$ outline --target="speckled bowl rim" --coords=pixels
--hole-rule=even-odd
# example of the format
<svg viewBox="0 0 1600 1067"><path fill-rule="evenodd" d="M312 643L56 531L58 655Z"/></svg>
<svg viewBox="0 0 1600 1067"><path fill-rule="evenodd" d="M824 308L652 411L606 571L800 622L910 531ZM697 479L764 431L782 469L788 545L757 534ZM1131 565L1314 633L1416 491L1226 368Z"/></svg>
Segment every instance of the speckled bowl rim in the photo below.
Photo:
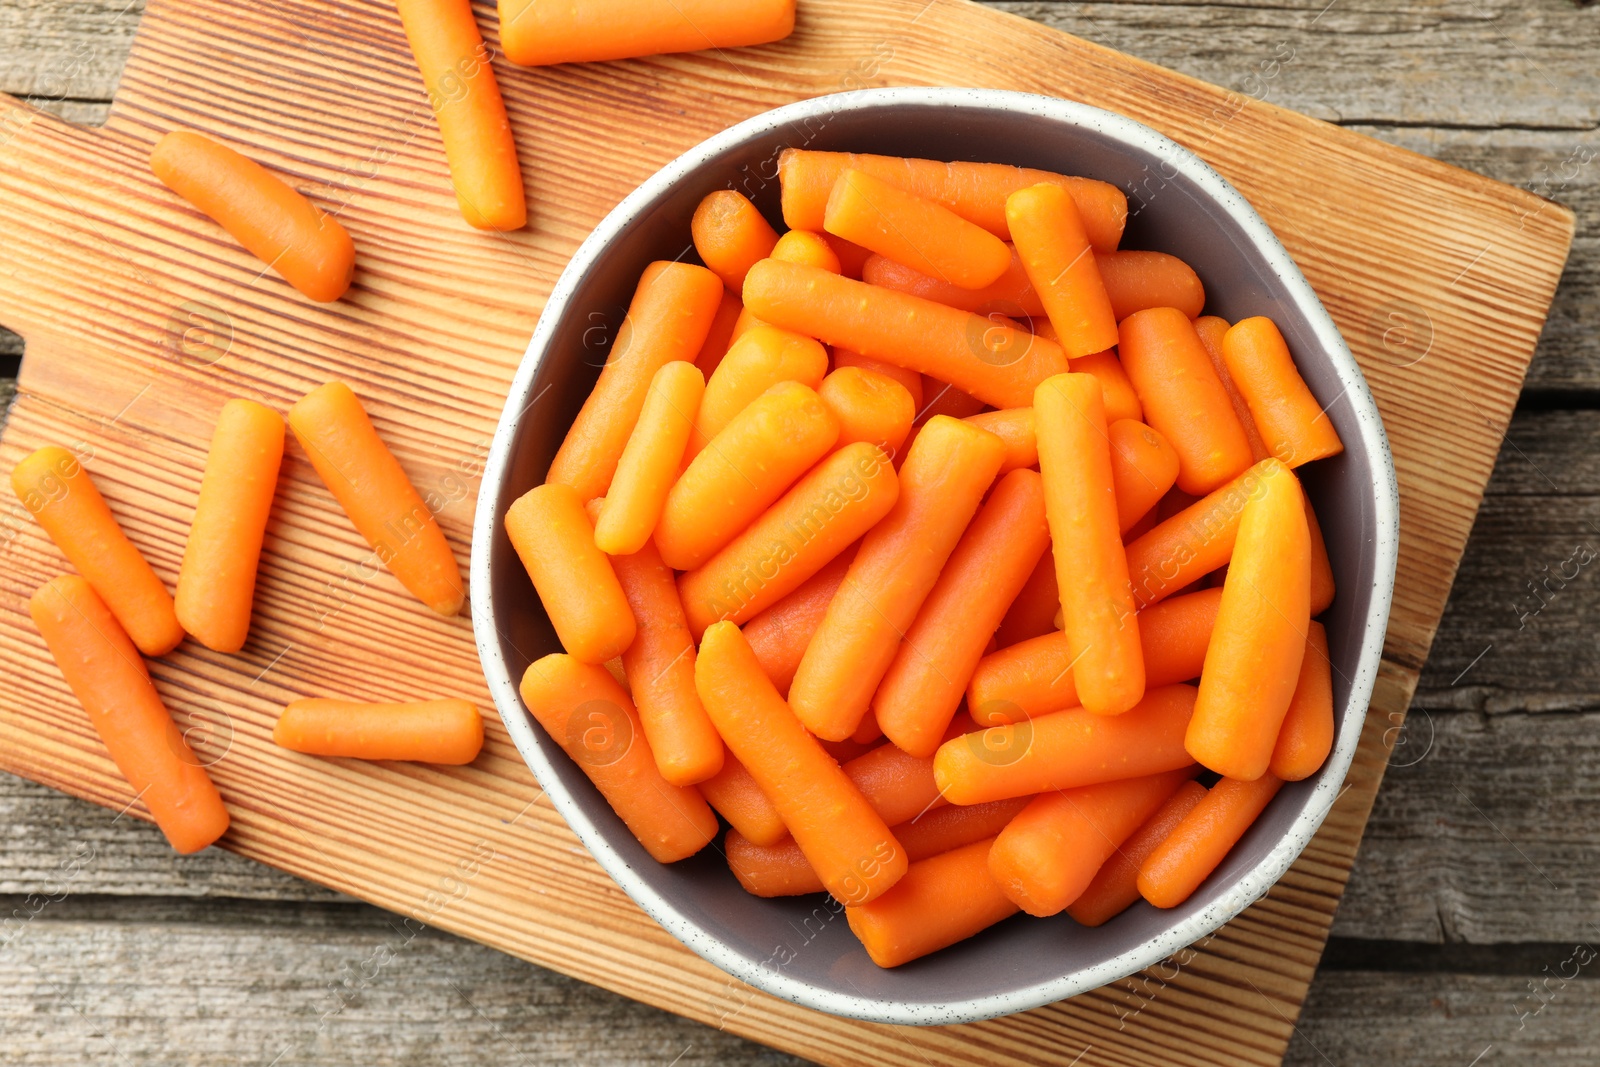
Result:
<svg viewBox="0 0 1600 1067"><path fill-rule="evenodd" d="M507 474L516 430L558 319L587 272L640 212L709 160L727 150L811 119L853 111L911 105L1008 111L1088 129L1167 161L1238 224L1285 286L1331 362L1361 428L1358 446L1372 461L1375 485L1374 589L1337 742L1304 809L1273 848L1213 905L1114 957L1014 991L932 1006L842 994L752 963L676 909L612 849L576 799L561 788L546 788L547 796L603 869L661 926L702 958L741 980L782 999L832 1014L883 1023L925 1025L971 1022L1032 1009L1103 986L1156 963L1213 932L1269 890L1297 858L1331 809L1353 760L1378 672L1392 599L1399 538L1398 490L1391 452L1375 402L1355 360L1330 317L1278 238L1238 191L1195 154L1140 122L1085 104L1013 91L928 87L859 90L807 99L754 116L697 145L658 171L610 212L582 243L555 284L517 372L485 466L474 524L470 577L473 629L490 692L515 745L541 784L557 782L551 759L567 759L557 746L546 747L522 705L517 686L500 651L490 572L495 503Z"/></svg>

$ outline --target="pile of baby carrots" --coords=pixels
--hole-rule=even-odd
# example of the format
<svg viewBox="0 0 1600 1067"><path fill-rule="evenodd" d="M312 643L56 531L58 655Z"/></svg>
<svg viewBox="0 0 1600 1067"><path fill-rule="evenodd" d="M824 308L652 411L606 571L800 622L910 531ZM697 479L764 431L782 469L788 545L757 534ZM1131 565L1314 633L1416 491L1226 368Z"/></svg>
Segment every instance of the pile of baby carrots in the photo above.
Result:
<svg viewBox="0 0 1600 1067"><path fill-rule="evenodd" d="M695 262L654 262L644 271L604 369L540 484L514 501L504 522L564 650L530 664L520 685L528 710L580 766L653 858L669 863L695 854L726 831L722 849L737 881L759 897L832 893L874 962L892 968L976 934L1019 911L1101 925L1142 898L1163 909L1184 903L1219 865L1284 783L1316 773L1331 750L1335 721L1327 636L1315 620L1335 597L1329 557L1295 469L1343 449L1271 320L1206 317L1204 286L1189 266L1165 253L1119 250L1127 199L1106 183L1018 167L787 149L780 159L782 234L738 191L710 193L692 217Z"/></svg>

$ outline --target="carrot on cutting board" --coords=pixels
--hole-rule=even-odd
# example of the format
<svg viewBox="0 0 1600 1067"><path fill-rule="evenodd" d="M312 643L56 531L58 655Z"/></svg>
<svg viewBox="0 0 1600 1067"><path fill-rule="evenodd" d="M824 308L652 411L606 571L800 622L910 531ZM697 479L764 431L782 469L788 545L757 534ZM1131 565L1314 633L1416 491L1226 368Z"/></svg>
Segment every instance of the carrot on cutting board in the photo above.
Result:
<svg viewBox="0 0 1600 1067"><path fill-rule="evenodd" d="M341 298L353 280L355 251L352 241L339 222L271 172L236 151L193 131L172 131L157 142L150 156L151 169L162 183L209 217L305 296L314 301L330 302Z"/></svg>
<svg viewBox="0 0 1600 1067"><path fill-rule="evenodd" d="M578 494L570 485L547 483L529 490L513 503L504 517L506 532L530 578L564 650L585 664L601 664L621 654L635 639L638 627L611 561L594 543L594 532Z"/></svg>
<svg viewBox="0 0 1600 1067"><path fill-rule="evenodd" d="M1118 322L1136 312L1155 307L1176 308L1192 319L1200 315L1205 303L1205 290L1197 274L1187 263L1172 255L1153 251L1117 251L1096 254L1095 259L1115 317Z"/></svg>
<svg viewBox="0 0 1600 1067"><path fill-rule="evenodd" d="M521 65L545 65L625 59L661 54L741 47L781 40L794 30L795 0L744 0L738 4L720 0L593 0L577 4L567 0L499 0L502 43L509 61Z"/></svg>
<svg viewBox="0 0 1600 1067"><path fill-rule="evenodd" d="M854 558L855 547L851 546L795 589L749 619L741 628L756 657L780 693L786 697L802 657Z"/></svg>
<svg viewBox="0 0 1600 1067"><path fill-rule="evenodd" d="M814 390L819 387L828 371L828 356L822 345L814 339L758 322L733 341L716 370L707 381L684 456L686 461L691 460L742 411L771 387L785 381L798 382Z"/></svg>
<svg viewBox="0 0 1600 1067"><path fill-rule="evenodd" d="M771 800L761 789L749 772L732 753L725 751L722 768L714 775L698 784L697 788L713 808L728 821L733 831L757 846L771 846L788 839L788 831Z"/></svg>
<svg viewBox="0 0 1600 1067"><path fill-rule="evenodd" d="M748 198L733 189L715 190L700 201L691 220L691 234L695 249L707 267L719 276L734 295L741 291L746 273L754 263L769 256L778 240L778 234Z"/></svg>
<svg viewBox="0 0 1600 1067"><path fill-rule="evenodd" d="M860 442L878 445L890 456L896 454L909 434L917 413L911 394L898 382L881 374L858 367L842 367L827 375L818 388L818 394L840 422L839 446Z"/></svg>
<svg viewBox="0 0 1600 1067"><path fill-rule="evenodd" d="M743 312L743 304L737 292L724 289L723 293L702 347L694 358L694 364L708 380L713 375L731 346L734 330Z"/></svg>
<svg viewBox="0 0 1600 1067"><path fill-rule="evenodd" d="M1282 787L1283 781L1267 773L1254 780L1245 781L1224 777L1213 786L1141 864L1137 882L1141 896L1158 908L1171 908L1184 903L1203 882L1212 873Z"/></svg>
<svg viewBox="0 0 1600 1067"><path fill-rule="evenodd" d="M303 754L371 760L414 761L458 766L471 763L483 748L484 732L481 714L469 700L439 699L397 703L376 703L331 699L309 698L289 702L275 726L271 737L277 745Z"/></svg>
<svg viewBox="0 0 1600 1067"><path fill-rule="evenodd" d="M602 371L551 464L546 480L572 485L583 502L605 495L656 372L669 361L695 361L716 317L724 288L720 279L705 267L657 260L644 271Z"/></svg>
<svg viewBox="0 0 1600 1067"><path fill-rule="evenodd" d="M1309 777L1321 768L1331 750L1334 736L1334 715L1330 656L1326 631L1321 623L1310 621L1308 631L1308 640L1294 692L1274 746L1268 769L1271 774L1286 781L1298 781Z"/></svg>
<svg viewBox="0 0 1600 1067"><path fill-rule="evenodd" d="M678 474L706 386L700 371L688 362L676 361L664 365L654 376L640 414L624 448L595 524L595 545L609 555L626 555L640 551L650 539L658 522L669 491Z"/></svg>
<svg viewBox="0 0 1600 1067"><path fill-rule="evenodd" d="M1228 563L1233 551L1240 516L1246 503L1262 489L1265 473L1275 461L1266 460L1247 469L1243 474L1168 518L1127 545L1127 561L1135 598L1143 608L1179 591ZM1171 492L1159 508L1165 511Z"/></svg>
<svg viewBox="0 0 1600 1067"><path fill-rule="evenodd" d="M785 824L830 893L844 904L863 904L879 896L903 876L909 861L887 826L839 766L804 728L771 684L735 624L724 622L713 625L705 634L696 666L696 682L703 704L729 748L773 802Z"/></svg>
<svg viewBox="0 0 1600 1067"><path fill-rule="evenodd" d="M1216 316L1202 316L1194 319L1193 326L1231 403L1249 442L1254 461L1258 462L1270 455L1250 412L1247 402L1234 383L1225 361L1222 348L1223 339L1231 326L1226 320Z"/></svg>
<svg viewBox="0 0 1600 1067"><path fill-rule="evenodd" d="M174 603L161 580L120 527L86 470L69 450L50 444L35 451L18 463L11 472L11 484L22 505L36 520L71 564L83 576L142 653L153 657L167 654L181 642L185 633L175 613Z"/></svg>
<svg viewBox="0 0 1600 1067"><path fill-rule="evenodd" d="M1112 348L1118 341L1117 322L1080 215L1070 194L1058 185L1040 184L1013 193L1006 202L1006 214L1018 255L1068 358L1079 358Z"/></svg>
<svg viewBox="0 0 1600 1067"><path fill-rule="evenodd" d="M175 612L185 631L216 652L236 652L242 648L249 632L260 554L275 492L285 439L284 418L276 411L250 400L234 399L224 403L215 426L176 587Z"/></svg>
<svg viewBox="0 0 1600 1067"><path fill-rule="evenodd" d="M1038 452L1033 409L1029 407L993 410L966 416L964 420L999 437L1007 450L999 473L1003 476L1013 470L1037 466Z"/></svg>
<svg viewBox="0 0 1600 1067"><path fill-rule="evenodd" d="M895 967L962 941L1016 913L1017 909L988 871L988 858L993 840L983 840L910 865L903 880L872 903L846 906L847 921L875 964L885 968Z"/></svg>
<svg viewBox="0 0 1600 1067"><path fill-rule="evenodd" d="M288 414L288 423L321 479L383 563L407 589L434 611L449 618L459 613L466 594L458 563L433 514L375 430L358 398L345 383L336 381L320 386L294 404Z"/></svg>
<svg viewBox="0 0 1600 1067"><path fill-rule="evenodd" d="M1223 338L1222 354L1237 389L1244 396L1268 452L1292 468L1342 452L1344 447L1329 418L1300 375L1280 331L1270 318L1252 317L1235 324Z"/></svg>
<svg viewBox="0 0 1600 1067"><path fill-rule="evenodd" d="M1111 446L1111 471L1117 506L1119 531L1124 534L1153 509L1174 484L1179 470L1179 460L1177 454L1165 437L1151 427L1133 420L1119 420L1108 425L1108 434Z"/></svg>
<svg viewBox="0 0 1600 1067"><path fill-rule="evenodd" d="M1132 833L1104 863L1086 888L1065 910L1074 920L1087 927L1101 926L1139 900L1138 876L1140 867L1149 856L1172 832L1206 794L1206 788L1194 780L1185 780L1139 828Z"/></svg>
<svg viewBox="0 0 1600 1067"><path fill-rule="evenodd" d="M109 609L82 576L60 576L41 586L29 601L29 613L51 654L119 770L176 851L187 854L206 848L227 830L230 817L212 781L169 714L153 684L142 657Z"/></svg>
<svg viewBox="0 0 1600 1067"><path fill-rule="evenodd" d="M943 206L862 171L846 169L835 182L825 206L823 227L827 233L843 238L904 265L964 289L979 290L997 281L1008 268L1012 254L1003 241Z"/></svg>

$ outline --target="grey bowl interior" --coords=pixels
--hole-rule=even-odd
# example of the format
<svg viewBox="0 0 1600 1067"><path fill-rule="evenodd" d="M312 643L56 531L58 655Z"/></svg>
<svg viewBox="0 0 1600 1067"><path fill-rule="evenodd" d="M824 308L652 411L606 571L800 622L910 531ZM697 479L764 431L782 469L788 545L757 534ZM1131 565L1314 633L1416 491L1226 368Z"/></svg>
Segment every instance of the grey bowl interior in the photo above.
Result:
<svg viewBox="0 0 1600 1067"><path fill-rule="evenodd" d="M1195 156L1139 124L1097 109L1042 97L984 90L892 89L839 94L778 109L726 131L676 160L620 205L577 253L551 296L508 399L483 481L473 547L472 600L477 639L492 692L512 736L556 806L610 874L657 920L695 951L736 976L787 999L835 1013L889 1022L925 1024L967 1021L1027 1009L1084 991L1147 966L1206 935L1267 890L1304 846L1334 800L1348 769L1375 676L1392 588L1397 536L1397 499L1392 464L1371 395L1337 331L1280 244L1238 194ZM1348 448L1304 473L1325 532L1340 594L1328 615L1338 721L1335 752L1318 777L1288 786L1218 870L1184 906L1164 913L1142 903L1099 929L1084 929L1065 916L1044 920L1016 917L960 945L893 971L880 970L866 958L836 907L819 896L767 902L740 890L715 847L676 866L657 865L638 845L579 770L525 713L515 689L525 665L559 646L502 528L503 513L518 495L538 483L597 374L642 268L653 259L692 259L690 215L705 193L728 186L746 192L775 223L780 221L775 159L784 146L1019 164L1100 178L1129 191L1132 214L1123 247L1171 252L1194 266L1208 289L1208 311L1233 320L1260 313L1276 320Z"/></svg>

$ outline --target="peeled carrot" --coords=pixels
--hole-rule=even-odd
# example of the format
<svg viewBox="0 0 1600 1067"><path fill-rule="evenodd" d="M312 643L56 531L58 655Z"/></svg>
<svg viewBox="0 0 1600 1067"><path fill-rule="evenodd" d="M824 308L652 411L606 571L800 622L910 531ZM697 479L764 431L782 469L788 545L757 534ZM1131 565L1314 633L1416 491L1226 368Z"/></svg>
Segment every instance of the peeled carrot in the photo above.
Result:
<svg viewBox="0 0 1600 1067"><path fill-rule="evenodd" d="M999 437L1006 449L1000 472L1001 476L1013 470L1037 466L1038 452L1032 407L994 410L968 416L964 420Z"/></svg>
<svg viewBox="0 0 1600 1067"><path fill-rule="evenodd" d="M839 262L839 273L848 278L860 280L863 276L863 271L866 261L875 254L854 243L822 231L820 235L834 252Z"/></svg>
<svg viewBox="0 0 1600 1067"><path fill-rule="evenodd" d="M885 823L892 826L912 819L943 802L934 779L931 757L916 757L889 743L884 743L842 764L843 771Z"/></svg>
<svg viewBox="0 0 1600 1067"><path fill-rule="evenodd" d="M1138 876L1140 866L1171 833L1206 794L1206 787L1188 779L1106 860L1089 884L1066 910L1075 921L1087 927L1101 926L1139 900Z"/></svg>
<svg viewBox="0 0 1600 1067"><path fill-rule="evenodd" d="M372 425L360 401L345 383L336 381L318 387L295 403L288 412L288 423L321 479L385 566L410 591L434 611L449 618L459 613L467 593L456 558L430 510Z"/></svg>
<svg viewBox="0 0 1600 1067"><path fill-rule="evenodd" d="M1111 447L1111 470L1117 507L1119 531L1125 533L1141 518L1152 510L1175 482L1180 467L1177 453L1163 435L1145 424L1131 420L1120 420L1109 425L1108 431Z"/></svg>
<svg viewBox="0 0 1600 1067"><path fill-rule="evenodd" d="M342 226L291 186L250 159L204 135L190 131L172 131L159 140L150 154L151 168L161 182L214 221L305 296L320 303L337 300L347 291L354 274L354 245Z"/></svg>
<svg viewBox="0 0 1600 1067"><path fill-rule="evenodd" d="M431 105L438 121L449 170L461 213L469 225L481 230L511 231L526 225L526 199L514 138L490 60L492 54L483 42L469 0L397 0L399 15Z"/></svg>
<svg viewBox="0 0 1600 1067"><path fill-rule="evenodd" d="M657 525L668 493L676 478L706 386L699 370L687 362L675 361L664 365L654 376L647 397L619 460L595 526L595 545L613 557L638 552L646 545Z"/></svg>
<svg viewBox="0 0 1600 1067"><path fill-rule="evenodd" d="M878 724L894 745L915 756L932 757L961 701L968 682L1004 613L1051 544L1045 517L1045 492L1039 473L1017 469L1001 479L962 536L905 635L872 700Z"/></svg>
<svg viewBox="0 0 1600 1067"><path fill-rule="evenodd" d="M695 678L704 705L729 748L774 803L791 834L833 897L847 904L865 903L881 895L904 874L909 861L887 826L835 762L807 732L770 683L736 626L727 622L714 624L703 637Z"/></svg>
<svg viewBox="0 0 1600 1067"><path fill-rule="evenodd" d="M982 288L965 288L927 274L888 257L874 254L863 264L861 279L871 284L906 293L962 310L983 315L998 314L1015 319L1045 315L1044 306L1014 248L1008 248L1009 259L1005 270L996 281Z"/></svg>
<svg viewBox="0 0 1600 1067"><path fill-rule="evenodd" d="M743 304L737 292L724 289L710 328L699 352L694 358L695 365L708 380L713 375L731 346L734 329L743 311Z"/></svg>
<svg viewBox="0 0 1600 1067"><path fill-rule="evenodd" d="M720 279L706 268L688 264L657 261L645 269L598 381L590 393L551 464L546 480L574 486L583 502L606 494L623 449L641 410L656 372L669 361L695 361L714 321L724 289Z"/></svg>
<svg viewBox="0 0 1600 1067"><path fill-rule="evenodd" d="M741 624L780 601L826 565L887 515L899 496L899 484L889 459L878 447L861 441L839 450L808 472L789 492L702 565L681 576L679 585L691 631L699 635L713 622L725 619Z"/></svg>
<svg viewBox="0 0 1600 1067"><path fill-rule="evenodd" d="M177 852L189 854L207 847L229 828L229 815L213 783L166 710L138 651L112 613L83 577L72 575L55 578L38 589L29 601L29 613L62 673L119 770Z"/></svg>
<svg viewBox="0 0 1600 1067"><path fill-rule="evenodd" d="M1019 813L999 836L988 858L989 869L1007 897L1030 915L1043 917L1060 913L1083 893L1104 863L1117 854L1119 847L1195 770L1186 768L1154 775L1041 794Z"/></svg>
<svg viewBox="0 0 1600 1067"><path fill-rule="evenodd" d="M769 256L778 240L778 234L748 198L733 189L714 190L701 200L693 215L690 228L695 249L708 268L718 275L730 291L736 294L742 290L745 275L754 263Z"/></svg>
<svg viewBox="0 0 1600 1067"><path fill-rule="evenodd" d="M76 570L81 573L143 654L156 657L168 653L182 641L184 632L175 613L174 602L159 577L122 530L88 474L71 451L52 445L40 448L19 462L11 472L11 484L18 498Z"/></svg>
<svg viewBox="0 0 1600 1067"><path fill-rule="evenodd" d="M685 453L686 460L691 460L743 410L774 385L786 381L796 381L814 390L818 388L828 371L828 356L822 345L813 339L758 322L734 341L715 372L707 382Z"/></svg>
<svg viewBox="0 0 1600 1067"><path fill-rule="evenodd" d="M875 372L856 367L843 367L826 376L818 389L818 395L834 414L841 426L838 446L862 441L879 446L890 456L896 454L910 431L917 412L910 393L896 381Z"/></svg>
<svg viewBox="0 0 1600 1067"><path fill-rule="evenodd" d="M722 768L713 776L699 783L697 788L716 811L731 824L732 832L759 846L770 846L788 840L788 831L770 798L762 791L748 771L732 753L725 752Z"/></svg>
<svg viewBox="0 0 1600 1067"><path fill-rule="evenodd" d="M273 742L295 752L325 757L425 762L446 765L470 764L480 753L485 735L481 715L469 700L441 699L399 703L375 703L315 698L290 701L273 729Z"/></svg>
<svg viewBox="0 0 1600 1067"><path fill-rule="evenodd" d="M1223 338L1223 356L1238 390L1244 397L1268 451L1292 468L1342 452L1344 446L1330 420L1296 368L1288 347L1276 325L1266 317L1252 317L1235 324Z"/></svg>
<svg viewBox="0 0 1600 1067"><path fill-rule="evenodd" d="M1108 254L1097 254L1095 260L1117 322L1141 310L1159 307L1176 308L1192 319L1200 315L1205 303L1204 287L1194 270L1181 259L1165 253L1150 251L1119 251Z"/></svg>
<svg viewBox="0 0 1600 1067"><path fill-rule="evenodd" d="M786 835L769 844L757 844L736 828L730 830L724 840L724 849L729 868L744 889L755 897L770 898L805 895L825 891L822 879L814 872L801 847Z"/></svg>
<svg viewBox="0 0 1600 1067"><path fill-rule="evenodd" d="M284 419L278 412L250 400L232 399L222 406L214 432L177 582L175 601L176 616L184 629L214 651L235 652L242 648L249 632L260 552L276 486L285 437Z"/></svg>
<svg viewBox="0 0 1600 1067"><path fill-rule="evenodd" d="M873 902L845 907L847 920L874 963L883 968L896 967L970 937L1014 914L1017 909L988 872L987 858L993 841L983 840L913 864L899 884Z"/></svg>
<svg viewBox="0 0 1600 1067"><path fill-rule="evenodd" d="M982 412L986 406L983 401L949 384L924 374L923 381L924 403L917 413L915 422L923 423L936 415L944 414L952 418L963 419Z"/></svg>
<svg viewBox="0 0 1600 1067"><path fill-rule="evenodd" d="M1034 798L1018 797L973 805L946 804L930 809L926 813L892 828L913 862L997 835Z"/></svg>
<svg viewBox="0 0 1600 1067"><path fill-rule="evenodd" d="M1251 414L1246 401L1234 383L1223 356L1222 341L1231 326L1226 320L1216 316L1202 316L1193 320L1193 326L1205 349L1219 380L1224 388L1249 442L1254 461L1258 462L1270 455Z"/></svg>
<svg viewBox="0 0 1600 1067"><path fill-rule="evenodd" d="M904 387L912 397L914 411L920 411L923 403L923 375L919 372L880 360L870 359L848 349L835 347L832 352L832 361L834 369L853 367L873 372L889 378Z"/></svg>
<svg viewBox="0 0 1600 1067"><path fill-rule="evenodd" d="M1321 615L1332 603L1336 594L1335 582L1325 540L1310 499L1306 496L1306 515L1311 547L1311 574L1310 611L1313 616Z"/></svg>
<svg viewBox="0 0 1600 1067"><path fill-rule="evenodd" d="M780 693L786 696L805 650L854 558L855 550L853 545L791 592L752 617L741 628L756 657Z"/></svg>
<svg viewBox="0 0 1600 1067"><path fill-rule="evenodd" d="M943 743L935 756L935 778L947 801L957 804L972 804L1165 772L1188 766L1195 761L1184 748L1183 736L1193 710L1196 690L1187 684L1152 688L1136 707L1118 716L1097 715L1081 708L1061 711L1016 724L991 727Z"/></svg>
<svg viewBox="0 0 1600 1067"><path fill-rule="evenodd" d="M1100 386L1091 376L1068 374L1050 378L1036 389L1034 406L1046 505L1066 633L1074 651L1074 676L1082 706L1099 714L1117 715L1137 705L1145 690L1144 668L1125 554L1118 527L1109 446Z"/></svg>
<svg viewBox="0 0 1600 1067"><path fill-rule="evenodd" d="M509 61L522 65L544 65L624 59L668 53L734 48L776 41L788 36L794 28L795 0L747 0L733 5L723 0L599 0L576 4L562 0L499 0L502 43Z"/></svg>
<svg viewBox="0 0 1600 1067"><path fill-rule="evenodd" d="M797 230L789 230L778 239L770 254L771 259L796 264L821 270L839 275L841 266L837 255L826 239L826 235ZM736 341L761 321L749 308L745 308L733 329L732 340Z"/></svg>
<svg viewBox="0 0 1600 1067"><path fill-rule="evenodd" d="M1157 908L1171 908L1183 903L1217 867L1281 788L1283 781L1267 773L1254 781L1242 781L1225 777L1216 783L1140 866L1137 885L1142 896Z"/></svg>
<svg viewBox="0 0 1600 1067"><path fill-rule="evenodd" d="M1052 552L1046 552L1020 592L1008 609L1005 617L995 634L997 647L1004 648L1028 639L1055 631L1054 617L1060 610L1060 601Z"/></svg>
<svg viewBox="0 0 1600 1067"><path fill-rule="evenodd" d="M1245 505L1202 675L1195 710L1185 743L1190 754L1207 768L1234 779L1252 780L1265 773L1298 680L1306 649L1309 618L1310 547L1301 489L1292 472L1273 459L1260 493Z"/></svg>
<svg viewBox="0 0 1600 1067"><path fill-rule="evenodd" d="M1334 716L1330 658L1326 630L1319 622L1311 621L1308 628L1308 640L1294 692L1274 746L1269 765L1269 773L1286 781L1302 781L1321 768L1331 750L1334 736Z"/></svg>
<svg viewBox="0 0 1600 1067"><path fill-rule="evenodd" d="M815 268L768 259L750 269L743 296L747 309L765 321L858 353L937 377L994 406L1025 406L1037 381L1066 369L1060 346L1017 328L902 293L881 289Z"/></svg>
<svg viewBox="0 0 1600 1067"><path fill-rule="evenodd" d="M657 769L632 700L602 667L585 664L558 652L531 663L521 679L520 694L529 711L547 733L584 772L647 851L659 862L671 863L694 854L715 838L719 828L715 815L695 787L679 787L666 782Z"/></svg>
<svg viewBox="0 0 1600 1067"><path fill-rule="evenodd" d="M905 192L934 201L1004 240L1011 237L1005 213L1005 199L1015 191L1044 182L1061 185L1071 193L1095 248L1106 252L1117 248L1127 216L1127 195L1110 183L1001 164L939 161L853 153L824 152L790 148L778 157L784 220L793 229L821 230L833 185L845 170L857 170L893 184Z"/></svg>
<svg viewBox="0 0 1600 1067"><path fill-rule="evenodd" d="M895 656L902 635L912 623L997 472L1004 451L994 435L942 415L930 421L918 435L901 470L899 495L889 513L868 533L798 669L788 697L798 717L815 735L832 741L849 737L861 723L874 693Z"/></svg>
<svg viewBox="0 0 1600 1067"><path fill-rule="evenodd" d="M1073 373L1092 375L1101 384L1107 424L1128 419L1145 422L1144 408L1130 378L1116 352L1106 351L1071 360L1069 370Z"/></svg>
<svg viewBox="0 0 1600 1067"><path fill-rule="evenodd" d="M1010 251L1003 241L943 206L862 171L846 169L836 180L825 205L824 230L934 277L966 289L981 289L995 282L1010 264Z"/></svg>
<svg viewBox="0 0 1600 1067"><path fill-rule="evenodd" d="M1244 471L1253 462L1247 436L1190 320L1179 309L1155 308L1135 313L1120 323L1118 353L1146 411L1144 421L1166 436L1180 458L1178 487L1195 495L1207 493Z"/></svg>
<svg viewBox="0 0 1600 1067"><path fill-rule="evenodd" d="M812 389L791 380L774 385L744 408L693 459L668 494L654 537L664 559L677 570L688 570L702 565L772 505L815 461L831 450L839 435L838 421Z"/></svg>
<svg viewBox="0 0 1600 1067"><path fill-rule="evenodd" d="M1006 203L1006 213L1018 254L1068 357L1076 358L1107 350L1117 343L1117 320L1098 269L1083 222L1070 194L1058 185L1041 184L1013 192Z"/></svg>
<svg viewBox="0 0 1600 1067"><path fill-rule="evenodd" d="M1240 516L1247 501L1261 490L1266 472L1276 461L1268 460L1251 467L1235 479L1163 521L1127 546L1127 560L1135 598L1142 608L1181 591L1200 578L1227 564L1232 554Z"/></svg>
<svg viewBox="0 0 1600 1067"><path fill-rule="evenodd" d="M548 483L531 489L512 504L504 519L507 535L526 569L561 644L576 660L588 664L601 664L622 653L634 640L638 628L611 561L595 546L593 529L574 488L560 483Z"/></svg>

